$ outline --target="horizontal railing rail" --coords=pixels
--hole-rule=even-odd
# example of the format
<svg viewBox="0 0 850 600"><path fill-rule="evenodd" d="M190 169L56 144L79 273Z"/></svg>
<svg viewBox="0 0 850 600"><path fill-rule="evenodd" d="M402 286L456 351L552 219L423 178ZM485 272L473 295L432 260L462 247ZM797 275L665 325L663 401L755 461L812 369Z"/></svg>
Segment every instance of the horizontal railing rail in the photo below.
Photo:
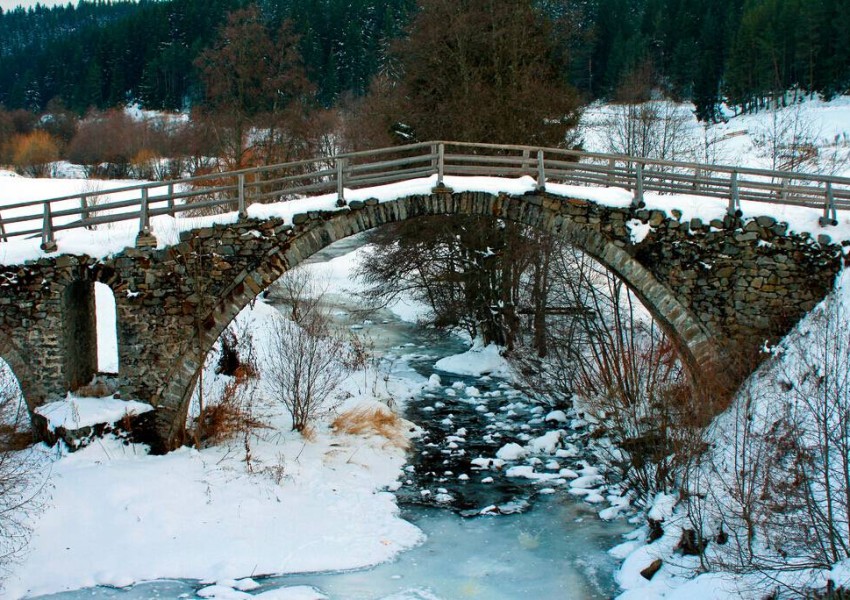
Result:
<svg viewBox="0 0 850 600"><path fill-rule="evenodd" d="M741 202L748 201L822 209L821 226L837 225L837 210L850 210L850 178L835 176L646 158L530 146L437 141L335 155L225 172L217 172L171 181L145 183L0 206L0 242L16 238L40 236L44 249L56 249L55 232L79 228L91 228L136 220L140 234L149 234L152 216L193 216L218 212L236 212L244 219L251 204L283 201L318 195L335 195L338 207L346 205L345 191L436 175L436 188L445 188L445 176L533 177L540 191L550 184L615 187L631 191L634 205L643 206L645 192L692 195L726 200L728 214L740 215Z"/></svg>

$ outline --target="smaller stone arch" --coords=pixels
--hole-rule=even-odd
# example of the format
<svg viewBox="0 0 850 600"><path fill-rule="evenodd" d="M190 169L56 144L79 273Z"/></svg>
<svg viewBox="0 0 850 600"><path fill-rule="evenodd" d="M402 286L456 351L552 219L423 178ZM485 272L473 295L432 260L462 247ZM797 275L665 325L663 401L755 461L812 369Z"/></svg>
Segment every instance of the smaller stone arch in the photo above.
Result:
<svg viewBox="0 0 850 600"><path fill-rule="evenodd" d="M100 327L97 308L97 288L108 289L115 301L124 285L115 266L87 256L69 258L69 264L59 272L56 298L62 318L62 330L60 340L63 348L65 388L72 391L89 383L95 375L101 372L99 361L99 337ZM121 333L117 303L115 309L114 342L119 352L120 363ZM115 372L107 370L108 374L117 374L117 364Z"/></svg>

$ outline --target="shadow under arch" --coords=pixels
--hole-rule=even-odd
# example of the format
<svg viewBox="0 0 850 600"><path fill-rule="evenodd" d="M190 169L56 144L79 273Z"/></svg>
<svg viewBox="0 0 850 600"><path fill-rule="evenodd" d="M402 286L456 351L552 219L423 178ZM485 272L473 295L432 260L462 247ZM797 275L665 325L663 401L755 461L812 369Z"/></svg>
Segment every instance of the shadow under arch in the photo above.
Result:
<svg viewBox="0 0 850 600"><path fill-rule="evenodd" d="M692 379L698 382L702 370L722 365L723 352L714 335L646 268L628 252L628 242L607 237L585 223L579 222L562 210L569 202L581 202L543 194L516 196L480 192L457 194L436 192L430 195L412 196L382 203L370 202L353 210L315 215L290 233L281 233L279 246L265 255L256 270L233 282L202 321L205 325L204 331L195 333L184 352L170 369L157 411L157 426L162 446L153 450L160 452L175 448L184 442L182 437L191 397L205 356L228 325L248 304L286 272L327 246L339 240L385 225L420 217L444 215L489 216L513 221L557 236L587 254L616 275L631 289L673 341Z"/></svg>

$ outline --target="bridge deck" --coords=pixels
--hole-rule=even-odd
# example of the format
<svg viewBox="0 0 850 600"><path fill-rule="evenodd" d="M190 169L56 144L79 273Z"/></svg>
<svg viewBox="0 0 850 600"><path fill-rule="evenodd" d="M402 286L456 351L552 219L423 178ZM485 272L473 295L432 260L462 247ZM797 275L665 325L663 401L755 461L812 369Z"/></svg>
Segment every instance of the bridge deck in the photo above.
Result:
<svg viewBox="0 0 850 600"><path fill-rule="evenodd" d="M58 250L64 253L79 253L79 240L90 236L62 236L69 230L107 230L125 246L133 244L122 238L140 233L145 236L153 230L158 238L208 223L192 217L199 214L235 213L236 217L260 216L268 212L292 214L321 208L327 209L394 190L398 193L425 193L446 183L460 187L457 177L470 178L482 185L481 177L503 179L503 184L486 183L487 190L504 185L499 191L513 192L518 184L525 191L541 190L603 202L657 203L659 196L688 196L688 200L676 200L694 214L713 214L720 205L727 213L770 214L783 218L791 208L808 208L806 222L815 213L820 223L806 225L809 230L838 224L839 211L850 210L850 178L661 160L537 147L435 142L346 154L163 182L146 183L102 191L10 204L0 207L0 243L7 249L0 253L0 262L11 265L17 257L32 255L33 238L46 252L56 251L57 237L66 246ZM295 201L290 208L266 209L264 205ZM748 203L771 204L770 208L747 207ZM832 231L831 236L846 237L841 233ZM160 217L174 217L180 224ZM10 247L24 244L16 251Z"/></svg>

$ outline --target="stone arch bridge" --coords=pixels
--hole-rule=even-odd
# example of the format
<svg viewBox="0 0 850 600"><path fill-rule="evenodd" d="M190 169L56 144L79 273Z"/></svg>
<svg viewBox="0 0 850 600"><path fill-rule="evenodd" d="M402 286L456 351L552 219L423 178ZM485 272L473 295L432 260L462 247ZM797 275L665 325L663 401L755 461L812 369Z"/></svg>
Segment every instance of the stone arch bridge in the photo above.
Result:
<svg viewBox="0 0 850 600"><path fill-rule="evenodd" d="M767 339L776 340L830 291L844 256L840 244L788 232L787 226L765 216L746 221L733 214L706 224L696 219L687 221L636 205L618 207L553 195L540 188L525 194L455 192L439 186L428 194L407 195L384 203L373 199L326 211L297 214L290 224L279 218L243 219L182 233L179 243L165 248L131 247L105 260L76 255L60 255L16 265L0 266L0 356L12 367L31 410L89 382L97 370L94 282L110 285L116 299L119 358L118 386L122 398L149 401L155 408L155 451L165 451L181 444L188 405L204 356L236 314L284 273L332 242L386 224L435 215L487 215L518 222L558 236L591 256L625 282L672 337L693 375L707 371L734 373L739 357L755 352ZM649 225L650 233L636 243L629 229L639 223Z"/></svg>
<svg viewBox="0 0 850 600"><path fill-rule="evenodd" d="M0 267L0 353L17 375L30 408L89 382L97 370L96 334L93 283L109 284L116 297L121 396L146 400L156 406L163 448L178 445L188 403L202 359L227 325L255 297L288 270L332 242L381 225L432 215L491 215L529 225L557 235L587 253L623 279L673 337L691 369L723 368L725 361L783 333L830 290L842 256L838 246L817 244L807 237L788 235L784 227L765 217L746 223L729 216L721 223L682 223L659 212L632 208L612 208L584 201L539 194L520 196L467 192L412 196L385 203L369 202L341 211L298 215L295 227L278 219L248 220L184 233L181 243L163 250L130 248L107 260L65 255L22 265ZM651 234L638 244L632 243L628 223L636 219L654 226Z"/></svg>

